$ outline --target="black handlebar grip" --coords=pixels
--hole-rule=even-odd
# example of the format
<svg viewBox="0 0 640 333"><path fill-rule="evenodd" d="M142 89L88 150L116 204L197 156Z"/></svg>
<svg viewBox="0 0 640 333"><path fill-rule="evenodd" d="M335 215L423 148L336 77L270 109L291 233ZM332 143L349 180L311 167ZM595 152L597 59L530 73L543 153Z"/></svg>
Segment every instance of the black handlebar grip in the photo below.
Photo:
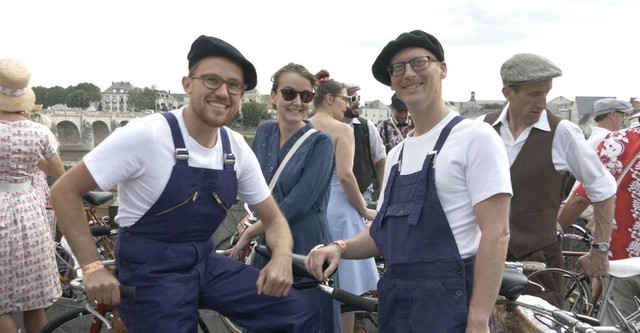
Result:
<svg viewBox="0 0 640 333"><path fill-rule="evenodd" d="M122 299L135 299L136 295L136 290L134 286L130 286L120 285L120 295Z"/></svg>
<svg viewBox="0 0 640 333"><path fill-rule="evenodd" d="M112 229L111 228L111 227L105 225L103 226L92 226L89 228L90 230L91 235L95 237L104 236L110 235Z"/></svg>
<svg viewBox="0 0 640 333"><path fill-rule="evenodd" d="M349 292L339 289L334 289L331 297L341 302L352 306L358 309L369 312L377 312L378 305L377 301L363 297L358 296Z"/></svg>

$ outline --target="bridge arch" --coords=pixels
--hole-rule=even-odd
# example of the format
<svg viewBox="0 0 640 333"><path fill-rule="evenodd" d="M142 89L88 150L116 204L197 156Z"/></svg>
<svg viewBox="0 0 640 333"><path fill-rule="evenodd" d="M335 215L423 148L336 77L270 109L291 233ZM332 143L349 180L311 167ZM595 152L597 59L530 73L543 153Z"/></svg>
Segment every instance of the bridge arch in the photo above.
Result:
<svg viewBox="0 0 640 333"><path fill-rule="evenodd" d="M73 121L64 120L57 123L56 126L59 141L61 145L66 145L68 144L73 145L80 144L81 142L80 130Z"/></svg>
<svg viewBox="0 0 640 333"><path fill-rule="evenodd" d="M104 140L110 133L110 131L108 125L103 121L97 120L99 121L94 121L92 125L93 133L93 137L94 147L96 146Z"/></svg>

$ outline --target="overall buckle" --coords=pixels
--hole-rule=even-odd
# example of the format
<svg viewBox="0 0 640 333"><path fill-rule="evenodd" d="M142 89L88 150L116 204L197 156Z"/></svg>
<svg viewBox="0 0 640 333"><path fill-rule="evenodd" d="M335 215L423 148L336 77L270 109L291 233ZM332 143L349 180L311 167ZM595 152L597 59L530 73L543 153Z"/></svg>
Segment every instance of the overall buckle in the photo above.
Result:
<svg viewBox="0 0 640 333"><path fill-rule="evenodd" d="M176 159L179 160L188 160L189 158L189 153L187 148L176 148Z"/></svg>

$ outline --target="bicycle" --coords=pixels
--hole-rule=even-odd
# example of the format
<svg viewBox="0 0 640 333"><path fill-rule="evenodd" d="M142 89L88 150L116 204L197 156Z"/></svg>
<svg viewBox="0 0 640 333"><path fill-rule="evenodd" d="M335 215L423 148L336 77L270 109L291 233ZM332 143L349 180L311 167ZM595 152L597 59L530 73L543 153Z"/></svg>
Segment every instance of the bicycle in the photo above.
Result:
<svg viewBox="0 0 640 333"><path fill-rule="evenodd" d="M49 321L42 330L41 333L57 333L72 332L79 333L83 332L92 333L102 333L111 332L115 327L119 327L121 331L126 331L122 322L118 322L119 318L116 313L116 307L100 304L94 304L86 301L86 297L82 285L83 279L82 270L77 261L66 240L62 237L60 242L62 250L67 254L73 263L73 267L76 277L68 283L72 294L67 298L71 302L65 306L73 308L72 310L62 313ZM135 298L135 287L129 286L120 286L121 299L127 298L131 299ZM117 234L117 229L111 230L102 225L100 228L90 227L91 233L98 232L104 233L107 232L111 235ZM198 321L199 332L206 333L210 333L210 329L201 316ZM111 259L104 259L103 257L102 262L105 268L112 270L115 266L115 258Z"/></svg>

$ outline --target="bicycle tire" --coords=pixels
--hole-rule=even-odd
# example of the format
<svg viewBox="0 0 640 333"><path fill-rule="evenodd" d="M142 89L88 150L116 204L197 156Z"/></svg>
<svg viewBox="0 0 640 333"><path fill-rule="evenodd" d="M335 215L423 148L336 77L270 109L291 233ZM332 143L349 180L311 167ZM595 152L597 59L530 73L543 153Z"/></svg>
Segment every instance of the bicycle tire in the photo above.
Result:
<svg viewBox="0 0 640 333"><path fill-rule="evenodd" d="M565 286L564 309L571 312L584 315L590 315L593 309L592 298L592 293L589 279L585 276L581 276L573 277L567 274L563 274L563 278L565 279Z"/></svg>
<svg viewBox="0 0 640 333"><path fill-rule="evenodd" d="M223 324L229 331L230 332L235 333L239 333L243 332L243 328L235 323L229 318L219 313L218 314L220 319Z"/></svg>
<svg viewBox="0 0 640 333"><path fill-rule="evenodd" d="M72 332L76 333L85 332L90 333L95 316L87 311L86 309L80 308L63 313L49 321L41 331L41 333L61 333ZM96 319L100 328L100 333L108 333L109 331L101 321ZM110 311L104 316L109 318Z"/></svg>

